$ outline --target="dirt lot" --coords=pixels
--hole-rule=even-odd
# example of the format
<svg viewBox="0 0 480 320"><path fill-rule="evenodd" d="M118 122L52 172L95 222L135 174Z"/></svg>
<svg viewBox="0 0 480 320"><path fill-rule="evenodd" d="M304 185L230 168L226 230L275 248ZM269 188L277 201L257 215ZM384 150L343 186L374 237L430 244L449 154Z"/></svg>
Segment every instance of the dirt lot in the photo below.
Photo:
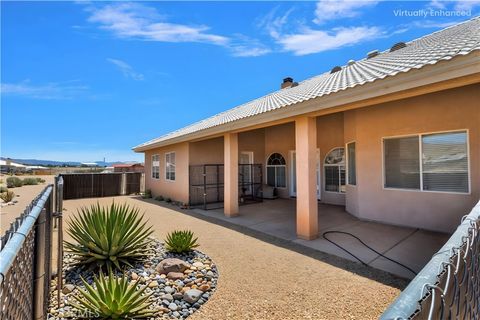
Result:
<svg viewBox="0 0 480 320"><path fill-rule="evenodd" d="M19 201L13 205L4 206L0 208L0 235L9 227L11 223L16 217L20 215L28 204L49 184L53 183L54 179L54 176L33 176L23 175L18 177L22 179L28 177L39 177L47 181L42 184L35 185L31 185L8 189L14 192L16 196L14 201ZM6 180L8 176L2 175L0 178L3 181L2 186L6 186ZM0 200L0 202L4 202Z"/></svg>
<svg viewBox="0 0 480 320"><path fill-rule="evenodd" d="M114 198L117 203L127 202L139 207L154 226L156 237L163 239L166 233L175 229L191 229L198 237L201 245L199 249L208 254L217 264L220 274L218 288L211 299L192 316L191 320L220 319L266 319L376 319L405 286L407 282L388 274L362 265L316 252L312 252L264 235L241 229L225 223L221 226L193 213L151 200L144 200L138 197L116 197L110 198L69 200L64 202L66 222L74 214L79 207L95 203L110 204Z"/></svg>

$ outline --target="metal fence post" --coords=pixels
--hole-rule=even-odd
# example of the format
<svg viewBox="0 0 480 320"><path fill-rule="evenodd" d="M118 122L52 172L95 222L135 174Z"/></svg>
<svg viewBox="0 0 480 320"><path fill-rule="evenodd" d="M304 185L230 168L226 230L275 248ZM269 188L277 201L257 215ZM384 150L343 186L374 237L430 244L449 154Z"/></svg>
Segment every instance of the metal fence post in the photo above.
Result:
<svg viewBox="0 0 480 320"><path fill-rule="evenodd" d="M56 194L56 200L57 198L55 212L58 220L57 253L57 305L59 306L61 303L61 294L63 282L63 229L63 190L64 184L63 177L60 177L56 186L57 187Z"/></svg>
<svg viewBox="0 0 480 320"><path fill-rule="evenodd" d="M46 297L44 295L45 281L49 281L49 279L45 279L46 251L45 241L46 237L46 209L44 208L41 212L37 220L35 227L35 250L34 257L35 255L34 276L34 284L33 282L34 290L34 319L44 319L45 315L44 309Z"/></svg>

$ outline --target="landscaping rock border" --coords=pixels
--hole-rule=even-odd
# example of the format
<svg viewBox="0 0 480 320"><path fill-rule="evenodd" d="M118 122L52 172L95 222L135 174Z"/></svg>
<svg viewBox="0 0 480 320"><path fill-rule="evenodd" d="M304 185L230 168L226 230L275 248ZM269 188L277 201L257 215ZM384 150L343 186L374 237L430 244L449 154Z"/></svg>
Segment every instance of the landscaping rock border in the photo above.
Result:
<svg viewBox="0 0 480 320"><path fill-rule="evenodd" d="M192 314L208 301L217 286L218 272L216 265L208 256L197 250L182 254L168 252L164 249L164 244L157 239L151 237L149 247L151 254L148 258L132 267L126 267L125 274L131 282L139 280L139 287L147 286L145 293L152 293L150 298L152 302L151 308L158 311L155 317L149 319L185 319ZM84 288L81 278L85 279L88 283L92 283L95 272L84 268L72 265L75 261L71 254L65 254L63 263L64 283L62 290L62 303L57 307L56 278L52 280L49 311L49 319L75 319L76 310L67 302L72 299L71 295L78 294L78 287ZM117 272L117 276L122 276L122 272Z"/></svg>

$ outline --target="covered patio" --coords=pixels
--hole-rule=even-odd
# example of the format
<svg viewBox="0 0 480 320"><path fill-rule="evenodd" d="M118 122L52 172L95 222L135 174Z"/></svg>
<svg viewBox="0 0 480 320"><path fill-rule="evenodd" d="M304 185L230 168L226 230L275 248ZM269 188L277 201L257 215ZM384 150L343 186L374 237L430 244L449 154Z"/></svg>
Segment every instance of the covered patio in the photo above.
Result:
<svg viewBox="0 0 480 320"><path fill-rule="evenodd" d="M335 231L347 232L359 238L366 244L387 257L401 263L417 272L421 270L434 253L438 251L448 238L448 234L359 220L345 211L345 207L318 203L318 238L313 240L303 240L298 238L296 232L296 199L277 199L275 200L264 200L264 202L240 206L238 216L230 217L225 216L223 209L211 210L193 209L197 213L251 229L322 252L359 262L357 259L323 237L324 232ZM381 256L368 248L352 236L341 233L332 233L325 235L328 239L347 250L371 267L392 273L399 276L410 279L414 277L413 273L407 269Z"/></svg>

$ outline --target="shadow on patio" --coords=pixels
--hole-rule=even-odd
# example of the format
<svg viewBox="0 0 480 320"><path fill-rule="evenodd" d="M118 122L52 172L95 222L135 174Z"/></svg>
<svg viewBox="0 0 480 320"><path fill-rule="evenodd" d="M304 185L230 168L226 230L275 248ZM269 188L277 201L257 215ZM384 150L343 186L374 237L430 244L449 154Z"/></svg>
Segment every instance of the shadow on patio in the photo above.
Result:
<svg viewBox="0 0 480 320"><path fill-rule="evenodd" d="M208 217L228 224L221 224L228 227L239 226L245 234L245 229L265 234L284 241L287 246L297 251L310 251L320 253L324 253L359 262L353 257L322 237L325 231L339 231L348 232L358 237L365 243L384 255L405 265L417 272L421 270L431 257L447 240L450 235L417 229L395 226L360 220L346 212L343 206L319 204L319 238L311 241L300 240L296 238L295 199L278 199L274 200L266 200L261 203L251 204L240 207L240 215L233 218L223 216L223 209L205 211L200 209L190 210L204 217ZM370 267L388 272L404 278L411 279L415 276L412 272L403 267L388 260L367 248L354 238L345 234L330 233L328 238L355 255Z"/></svg>

